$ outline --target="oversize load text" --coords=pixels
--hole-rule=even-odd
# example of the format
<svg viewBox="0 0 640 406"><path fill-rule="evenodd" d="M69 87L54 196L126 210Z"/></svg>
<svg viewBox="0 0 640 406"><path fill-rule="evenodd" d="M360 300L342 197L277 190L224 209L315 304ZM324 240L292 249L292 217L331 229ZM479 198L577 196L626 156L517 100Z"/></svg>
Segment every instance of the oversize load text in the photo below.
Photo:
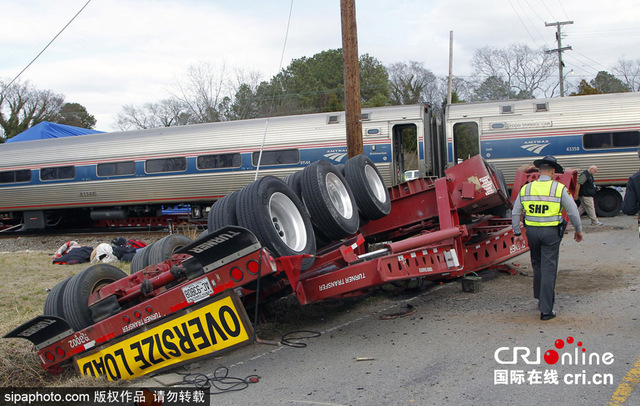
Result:
<svg viewBox="0 0 640 406"><path fill-rule="evenodd" d="M215 352L248 340L248 335L229 296L201 308L105 348L89 356L76 360L79 371L86 376L105 376L111 380L128 379L142 375L179 362Z"/></svg>

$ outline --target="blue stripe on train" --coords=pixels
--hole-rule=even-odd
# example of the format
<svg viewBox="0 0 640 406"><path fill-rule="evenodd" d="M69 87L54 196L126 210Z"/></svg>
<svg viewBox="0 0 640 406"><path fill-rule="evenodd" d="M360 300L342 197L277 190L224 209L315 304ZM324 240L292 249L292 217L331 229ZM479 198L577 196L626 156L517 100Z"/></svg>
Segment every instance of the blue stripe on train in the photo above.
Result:
<svg viewBox="0 0 640 406"><path fill-rule="evenodd" d="M252 153L242 153L242 165L237 168L226 168L199 170L196 166L196 157L187 157L187 171L174 172L144 173L144 162L136 162L136 173L131 175L104 177L96 176L96 164L76 166L76 175L74 179L66 179L42 182L39 178L38 170L32 170L32 181L25 183L8 183L0 184L0 188L5 187L15 187L25 185L35 185L107 180L112 179L123 179L141 177L152 177L172 175L191 175L201 173L237 172L255 170L255 166L251 165ZM271 165L261 167L261 169L276 168L288 169L305 167L310 163L323 159L327 159L335 164L345 163L347 159L347 151L345 146L336 148L316 148L300 150L300 162L295 164ZM368 145L364 146L364 153L375 163L386 163L391 162L391 146L387 144L378 144L374 146Z"/></svg>

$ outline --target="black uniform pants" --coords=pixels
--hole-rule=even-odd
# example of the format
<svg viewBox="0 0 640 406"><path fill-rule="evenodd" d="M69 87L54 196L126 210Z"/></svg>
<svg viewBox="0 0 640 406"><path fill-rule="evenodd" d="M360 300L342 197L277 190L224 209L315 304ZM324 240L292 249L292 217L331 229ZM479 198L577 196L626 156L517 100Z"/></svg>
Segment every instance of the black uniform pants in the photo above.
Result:
<svg viewBox="0 0 640 406"><path fill-rule="evenodd" d="M539 299L539 309L541 313L548 314L553 310L555 299L555 289L559 256L559 249L562 238L558 233L558 227L546 227L526 226L526 233L527 239L530 249L530 254L532 266L534 271L533 291L535 299Z"/></svg>

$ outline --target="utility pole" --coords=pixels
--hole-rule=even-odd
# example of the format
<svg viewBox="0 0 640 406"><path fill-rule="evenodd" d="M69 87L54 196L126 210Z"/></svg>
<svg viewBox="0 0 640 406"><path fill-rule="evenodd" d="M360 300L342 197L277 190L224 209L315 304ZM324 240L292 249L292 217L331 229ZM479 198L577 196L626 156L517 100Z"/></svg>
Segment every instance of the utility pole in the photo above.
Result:
<svg viewBox="0 0 640 406"><path fill-rule="evenodd" d="M343 50L345 93L345 111L347 146L347 154L349 158L363 153L362 127L361 118L361 103L358 52L356 16L355 9L355 0L341 0L342 44Z"/></svg>
<svg viewBox="0 0 640 406"><path fill-rule="evenodd" d="M564 98L564 83L563 70L564 64L562 60L562 52L566 50L572 50L571 46L566 47L562 48L562 44L561 27L564 25L571 24L575 23L572 21L562 21L564 22L545 23L546 27L552 26L556 26L557 30L556 34L556 38L558 45L557 49L549 50L545 51L545 53L551 53L558 52L559 68L560 92L560 96Z"/></svg>
<svg viewBox="0 0 640 406"><path fill-rule="evenodd" d="M451 105L452 103L452 83L453 61L453 31L450 31L449 57L449 65L448 86L448 90L447 105Z"/></svg>

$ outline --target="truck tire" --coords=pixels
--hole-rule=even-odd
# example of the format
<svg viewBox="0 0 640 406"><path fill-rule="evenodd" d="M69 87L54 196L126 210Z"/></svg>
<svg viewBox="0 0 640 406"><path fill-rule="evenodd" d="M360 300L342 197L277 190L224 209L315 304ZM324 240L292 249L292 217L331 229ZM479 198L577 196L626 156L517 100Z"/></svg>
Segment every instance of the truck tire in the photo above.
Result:
<svg viewBox="0 0 640 406"><path fill-rule="evenodd" d="M489 164L489 165L494 172L495 172L498 185L497 185L499 190L507 200L511 197L509 195L507 186L503 171L494 164Z"/></svg>
<svg viewBox="0 0 640 406"><path fill-rule="evenodd" d="M386 216L391 211L391 205L389 193L379 172L374 163L366 155L359 155L349 159L344 166L344 172L345 178L353 193L358 208L363 217L370 220L375 220Z"/></svg>
<svg viewBox="0 0 640 406"><path fill-rule="evenodd" d="M358 208L352 191L345 179L335 166L327 160L321 160L313 163L304 169L302 177L302 192L304 204L309 212L313 225L325 236L332 240L337 240L353 234L358 230L359 224Z"/></svg>
<svg viewBox="0 0 640 406"><path fill-rule="evenodd" d="M56 316L64 319L65 318L63 310L63 297L64 291L71 277L69 277L60 282L56 284L53 288L48 294L45 300L43 314L46 315Z"/></svg>
<svg viewBox="0 0 640 406"><path fill-rule="evenodd" d="M71 277L64 291L63 299L65 319L75 331L79 331L95 323L88 305L89 297L100 288L126 276L122 270L111 265L101 263L90 267Z"/></svg>
<svg viewBox="0 0 640 406"><path fill-rule="evenodd" d="M302 171L296 171L283 179L286 184L292 189L298 198L302 200L301 182L302 176Z"/></svg>
<svg viewBox="0 0 640 406"><path fill-rule="evenodd" d="M136 251L136 252L131 262L130 269L130 274L132 274L143 269L149 265L149 255L151 251L152 244L144 247Z"/></svg>
<svg viewBox="0 0 640 406"><path fill-rule="evenodd" d="M236 206L238 225L247 229L254 233L263 246L270 250L276 257L307 254L311 256L302 260L302 269L306 270L313 264L316 249L312 223L303 204L290 187L282 180L273 176L266 176L245 186L239 193Z"/></svg>
<svg viewBox="0 0 640 406"><path fill-rule="evenodd" d="M495 173L498 184L498 189L501 194L509 201L510 197L503 172L494 164L488 164ZM509 208L506 204L502 204L488 210L488 213L492 215L497 217L504 218L508 217Z"/></svg>
<svg viewBox="0 0 640 406"><path fill-rule="evenodd" d="M208 220L208 231L213 232L223 227L231 225L237 225L236 204L238 191L235 191L223 197L213 204L209 213Z"/></svg>
<svg viewBox="0 0 640 406"><path fill-rule="evenodd" d="M594 198L597 217L614 217L620 213L622 201L622 197L618 191L612 188L606 187L598 191Z"/></svg>
<svg viewBox="0 0 640 406"><path fill-rule="evenodd" d="M202 239L208 235L210 230L206 229L200 233L196 238L194 241L197 241Z"/></svg>
<svg viewBox="0 0 640 406"><path fill-rule="evenodd" d="M148 265L153 265L161 263L171 258L174 252L187 245L193 242L191 239L181 234L172 234L167 236L166 236L154 243L151 248L149 255L149 261Z"/></svg>

